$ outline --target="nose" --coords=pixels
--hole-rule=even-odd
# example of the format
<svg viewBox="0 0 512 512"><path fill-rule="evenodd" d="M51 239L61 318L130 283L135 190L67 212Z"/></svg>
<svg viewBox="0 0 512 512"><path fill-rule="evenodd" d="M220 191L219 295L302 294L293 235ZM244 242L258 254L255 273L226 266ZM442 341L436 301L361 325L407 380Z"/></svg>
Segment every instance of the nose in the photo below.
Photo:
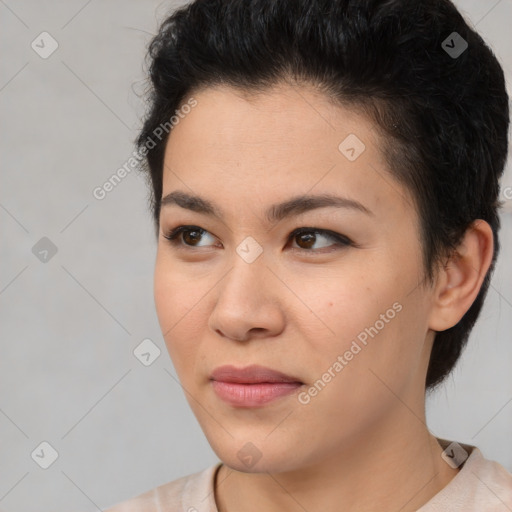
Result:
<svg viewBox="0 0 512 512"><path fill-rule="evenodd" d="M220 336L237 341L247 341L253 338L263 338L277 336L284 329L285 317L282 299L283 285L268 267L264 259L260 257L250 264L238 257L233 266L215 288L216 294L214 306L209 319L209 328Z"/></svg>

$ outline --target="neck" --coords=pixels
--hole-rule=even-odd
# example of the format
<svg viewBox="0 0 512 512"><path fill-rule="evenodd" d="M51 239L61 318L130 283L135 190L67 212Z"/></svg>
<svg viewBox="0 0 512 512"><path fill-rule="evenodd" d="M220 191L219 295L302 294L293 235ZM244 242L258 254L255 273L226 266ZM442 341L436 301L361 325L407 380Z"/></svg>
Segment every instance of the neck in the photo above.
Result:
<svg viewBox="0 0 512 512"><path fill-rule="evenodd" d="M270 473L246 473L237 471L222 465L217 476L215 489L218 512L254 512L262 510L269 512L283 511L298 512L321 510L325 512L339 512L341 503L343 512L368 512L378 510L382 512L414 512L428 501L451 481L458 471L447 465L441 457L442 448L426 428L424 410L418 415L402 405L397 416L385 425L379 423L378 430L357 434L338 451L332 450L328 457L313 465L305 465L293 471Z"/></svg>

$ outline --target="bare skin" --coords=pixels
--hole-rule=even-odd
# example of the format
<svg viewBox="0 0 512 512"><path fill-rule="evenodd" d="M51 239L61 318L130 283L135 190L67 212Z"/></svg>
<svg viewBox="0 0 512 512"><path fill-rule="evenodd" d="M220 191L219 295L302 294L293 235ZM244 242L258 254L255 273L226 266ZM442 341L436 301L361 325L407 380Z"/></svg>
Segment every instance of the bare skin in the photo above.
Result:
<svg viewBox="0 0 512 512"><path fill-rule="evenodd" d="M207 199L223 212L223 219L168 203L162 206L155 272L155 301L160 324L170 354L189 403L214 451L224 463L216 477L215 496L219 512L320 512L411 512L417 510L451 481L458 473L441 459L442 448L426 426L424 382L435 332L454 326L474 301L490 264L493 248L490 225L478 220L467 232L458 254L438 270L434 285L425 284L417 213L411 196L390 174L381 152L382 140L369 120L347 108L335 107L313 89L284 84L258 96L246 96L226 86L196 90L197 106L173 128L166 150L162 197L176 190ZM303 384L297 392L256 408L235 407L220 399L211 388L210 372L224 363L242 367L255 363L298 377ZM263 215L270 206L304 194L342 196L362 206L316 208L269 223ZM353 162L337 147L352 133L366 146ZM248 264L235 249L251 236L263 252ZM300 227L323 229L348 237L350 243L341 244L324 232L289 238L291 232ZM372 325L377 331L356 355L343 356ZM180 225L196 226L196 234L178 235L175 246L163 236ZM261 457L250 467L238 455L246 449L251 442ZM330 380L314 397L308 391L331 368ZM340 372L332 369L340 354L345 362Z"/></svg>

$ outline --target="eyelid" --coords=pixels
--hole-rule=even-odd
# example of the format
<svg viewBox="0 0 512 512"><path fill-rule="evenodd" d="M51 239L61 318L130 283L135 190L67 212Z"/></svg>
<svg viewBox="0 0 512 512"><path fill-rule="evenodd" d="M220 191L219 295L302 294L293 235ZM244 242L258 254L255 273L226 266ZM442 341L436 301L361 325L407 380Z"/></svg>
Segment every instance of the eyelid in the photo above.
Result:
<svg viewBox="0 0 512 512"><path fill-rule="evenodd" d="M305 249L298 247L294 247L291 249L302 253L323 254L337 250L347 246L359 247L350 238L345 235L326 229L319 228L311 226L304 226L295 229L288 235L287 244L297 236L303 233L313 233L322 235L335 241L332 245L321 249L327 249L332 246L336 247L327 252L320 249ZM162 236L178 249L191 250L203 250L204 246L192 246L181 243L181 241L178 237L185 231L197 231L202 234L207 233L216 238L217 238L207 230L196 225L180 225L166 233L162 233Z"/></svg>
<svg viewBox="0 0 512 512"><path fill-rule="evenodd" d="M180 225L175 228L171 230L166 233L162 233L162 235L165 239L169 240L172 244L178 248L183 248L191 250L197 249L201 249L203 246L198 246L196 247L192 246L188 246L184 244L180 243L180 239L178 237L185 231L197 231L202 234L207 233L211 235L212 237L217 238L207 230L199 226L193 225Z"/></svg>
<svg viewBox="0 0 512 512"><path fill-rule="evenodd" d="M312 227L308 227L304 226L304 227L297 228L290 233L289 240L300 234L305 233L313 233L320 234L328 238L335 239L338 243L348 245L355 245L350 238L345 235L327 229L323 229L311 226Z"/></svg>

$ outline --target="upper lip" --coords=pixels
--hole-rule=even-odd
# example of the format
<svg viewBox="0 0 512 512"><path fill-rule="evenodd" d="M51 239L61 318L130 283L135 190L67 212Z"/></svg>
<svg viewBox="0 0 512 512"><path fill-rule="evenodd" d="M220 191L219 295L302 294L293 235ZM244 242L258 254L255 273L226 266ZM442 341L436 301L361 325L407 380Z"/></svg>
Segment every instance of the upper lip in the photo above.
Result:
<svg viewBox="0 0 512 512"><path fill-rule="evenodd" d="M302 383L300 379L266 367L257 365L251 365L244 368L237 368L231 365L225 365L216 368L211 375L211 380L235 383L248 383L246 384L263 383L292 382Z"/></svg>

